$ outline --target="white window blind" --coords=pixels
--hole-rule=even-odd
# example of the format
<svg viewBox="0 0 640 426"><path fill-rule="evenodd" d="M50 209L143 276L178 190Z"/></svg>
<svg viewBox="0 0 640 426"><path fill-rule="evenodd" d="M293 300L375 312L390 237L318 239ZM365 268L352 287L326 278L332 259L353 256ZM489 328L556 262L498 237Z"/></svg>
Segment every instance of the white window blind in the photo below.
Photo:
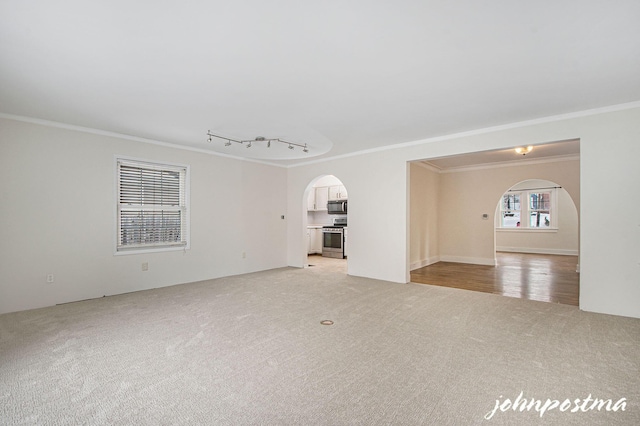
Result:
<svg viewBox="0 0 640 426"><path fill-rule="evenodd" d="M121 159L117 159L117 208L118 236L117 251L144 249L153 249L169 247L186 247L188 243L187 188L187 167L143 162Z"/></svg>

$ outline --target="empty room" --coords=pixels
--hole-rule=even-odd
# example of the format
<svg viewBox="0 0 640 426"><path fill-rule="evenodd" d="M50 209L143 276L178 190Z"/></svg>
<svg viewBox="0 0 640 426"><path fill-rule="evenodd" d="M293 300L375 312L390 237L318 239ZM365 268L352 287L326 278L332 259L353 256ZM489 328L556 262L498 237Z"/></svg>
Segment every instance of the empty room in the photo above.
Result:
<svg viewBox="0 0 640 426"><path fill-rule="evenodd" d="M635 425L640 423L640 167L640 2L563 1L537 4L421 1L373 2L100 2L3 0L0 4L0 419L1 425L132 424L298 425L479 424ZM539 287L529 273L511 273L511 287L485 292L468 290L484 285L478 275L464 275L469 266L500 269L506 252L570 258L574 292ZM447 273L425 283L412 280L416 270L447 264ZM453 165L446 162L483 157L474 163ZM465 285L447 286L444 279L454 278ZM536 277L555 272L537 269Z"/></svg>

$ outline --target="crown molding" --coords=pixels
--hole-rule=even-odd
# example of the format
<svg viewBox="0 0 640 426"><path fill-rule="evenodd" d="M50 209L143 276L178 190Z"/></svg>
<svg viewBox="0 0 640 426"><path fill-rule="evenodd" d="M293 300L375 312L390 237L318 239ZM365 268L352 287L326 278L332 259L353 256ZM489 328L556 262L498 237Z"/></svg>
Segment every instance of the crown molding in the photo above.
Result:
<svg viewBox="0 0 640 426"><path fill-rule="evenodd" d="M423 160L425 161L420 160L422 161L412 161L411 164L413 164L430 171L433 172L438 173L442 173L443 169L429 163L428 164L428 160Z"/></svg>
<svg viewBox="0 0 640 426"><path fill-rule="evenodd" d="M108 131L63 123L47 120L35 118L4 113L0 112L0 118L48 127L56 128L109 137L150 144L164 147L177 149L206 154L243 161L279 167L285 167L282 165L244 157L240 157L199 148L145 138Z"/></svg>
<svg viewBox="0 0 640 426"><path fill-rule="evenodd" d="M546 117L468 131L408 142L352 152L346 154L292 164L282 164L236 156L183 145L101 130L47 120L4 113L0 112L0 118L57 128L116 138L201 153L220 157L284 168L291 168L337 160L366 154L410 147L436 142L484 134L534 125L583 117L618 111L640 108L640 100L628 103L620 104Z"/></svg>
<svg viewBox="0 0 640 426"><path fill-rule="evenodd" d="M570 161L575 161L580 159L580 155L572 154L570 155L565 155L550 157L527 160L516 160L482 164L466 166L455 167L444 169L440 169L439 173L444 174L490 169L509 167L514 167L541 164Z"/></svg>
<svg viewBox="0 0 640 426"><path fill-rule="evenodd" d="M640 108L640 101L632 102L585 110L517 122L462 132L430 138L422 139L414 141L358 151L346 154L288 165L287 168L297 167L361 155L371 153L416 146L430 143L478 135L542 124L608 113L638 108Z"/></svg>

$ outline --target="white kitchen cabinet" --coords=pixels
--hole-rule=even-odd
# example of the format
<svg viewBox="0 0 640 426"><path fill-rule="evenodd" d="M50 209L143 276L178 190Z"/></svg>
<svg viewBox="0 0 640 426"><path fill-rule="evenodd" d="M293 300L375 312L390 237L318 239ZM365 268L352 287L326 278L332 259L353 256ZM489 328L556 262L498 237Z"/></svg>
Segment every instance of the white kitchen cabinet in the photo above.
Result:
<svg viewBox="0 0 640 426"><path fill-rule="evenodd" d="M310 191L307 206L307 211L326 211L327 209L328 193L329 187L317 187Z"/></svg>
<svg viewBox="0 0 640 426"><path fill-rule="evenodd" d="M309 192L307 203L307 210L310 211L315 211L315 198L316 200L315 191L316 193L315 188L312 188Z"/></svg>
<svg viewBox="0 0 640 426"><path fill-rule="evenodd" d="M334 186L329 186L317 187L310 191L307 203L307 211L327 211L327 202L330 200L345 200L348 198L346 188L342 185L338 185Z"/></svg>
<svg viewBox="0 0 640 426"><path fill-rule="evenodd" d="M315 193L316 191L316 209L318 210L322 210L326 211L327 209L328 195L328 188L326 187L317 187Z"/></svg>
<svg viewBox="0 0 640 426"><path fill-rule="evenodd" d="M314 231L312 239L312 248L315 254L322 254L323 238L323 232L322 228L315 228Z"/></svg>
<svg viewBox="0 0 640 426"><path fill-rule="evenodd" d="M347 193L345 186L341 185L337 186L330 186L328 189L329 193L328 198L330 200L343 200L348 198Z"/></svg>
<svg viewBox="0 0 640 426"><path fill-rule="evenodd" d="M308 254L321 254L322 252L323 235L321 227L307 227L308 245Z"/></svg>

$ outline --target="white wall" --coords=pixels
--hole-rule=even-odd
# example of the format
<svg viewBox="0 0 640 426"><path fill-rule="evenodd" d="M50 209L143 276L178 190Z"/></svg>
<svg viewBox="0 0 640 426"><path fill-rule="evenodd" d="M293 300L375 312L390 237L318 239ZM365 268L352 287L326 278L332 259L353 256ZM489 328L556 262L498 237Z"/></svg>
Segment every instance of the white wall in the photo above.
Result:
<svg viewBox="0 0 640 426"><path fill-rule="evenodd" d="M286 221L279 218L286 213L286 170L282 168L178 149L76 131L2 119L0 123L0 294L0 313L47 306L61 303L254 271L286 266ZM186 251L114 256L115 226L115 155L191 165L191 249ZM55 283L46 284L46 274L54 274ZM141 262L149 262L149 271L141 271Z"/></svg>
<svg viewBox="0 0 640 426"><path fill-rule="evenodd" d="M348 225L349 229L349 248L348 273L352 275L376 278L384 280L403 283L407 281L408 266L408 251L406 233L408 195L406 191L407 166L405 162L390 161L387 155L376 154L335 159L313 163L288 169L289 206L288 235L288 261L291 266L302 267L306 259L307 192L316 178L326 175L335 175L345 186L349 195Z"/></svg>
<svg viewBox="0 0 640 426"><path fill-rule="evenodd" d="M640 168L637 163L640 156L640 108L604 116L592 122L581 140L581 166L582 202L580 211L581 281L580 307L585 310L640 318L640 225L638 187L640 180ZM621 202L625 204L625 208L617 208Z"/></svg>
<svg viewBox="0 0 640 426"><path fill-rule="evenodd" d="M315 182L313 186L315 187L336 186L343 185L343 183L336 177L332 175L328 175L320 178Z"/></svg>
<svg viewBox="0 0 640 426"><path fill-rule="evenodd" d="M410 269L414 270L440 261L438 238L439 229L438 218L440 179L440 174L418 163L410 163Z"/></svg>
<svg viewBox="0 0 640 426"><path fill-rule="evenodd" d="M411 143L395 149L373 151L290 168L288 174L288 263L294 266L303 266L306 206L305 189L316 176L332 173L342 180L349 190L349 226L350 244L348 274L406 283L409 279L409 231L407 161L525 145L531 145L574 139L581 139L580 188L571 188L558 179L552 179L566 188L579 208L581 225L580 233L581 277L580 309L640 318L640 222L637 213L640 209L640 198L635 197L640 176L640 169L636 164L640 149L640 107L636 105L627 109L585 113L459 135ZM509 183L490 198L486 211L492 219L497 198L514 183ZM469 253L469 257L492 257L492 253ZM619 205L622 199L626 204L624 209L611 208ZM488 174L481 179L492 179ZM443 238L441 229L439 239Z"/></svg>
<svg viewBox="0 0 640 426"><path fill-rule="evenodd" d="M495 259L496 243L494 239L494 217L498 201L510 187L522 181L534 178L542 178L554 181L567 188L579 198L579 160L574 159L566 161L518 164L512 164L502 167L481 168L442 173L440 179L439 228L440 232L439 247L441 260L447 261L494 265ZM486 213L487 219L482 218Z"/></svg>

